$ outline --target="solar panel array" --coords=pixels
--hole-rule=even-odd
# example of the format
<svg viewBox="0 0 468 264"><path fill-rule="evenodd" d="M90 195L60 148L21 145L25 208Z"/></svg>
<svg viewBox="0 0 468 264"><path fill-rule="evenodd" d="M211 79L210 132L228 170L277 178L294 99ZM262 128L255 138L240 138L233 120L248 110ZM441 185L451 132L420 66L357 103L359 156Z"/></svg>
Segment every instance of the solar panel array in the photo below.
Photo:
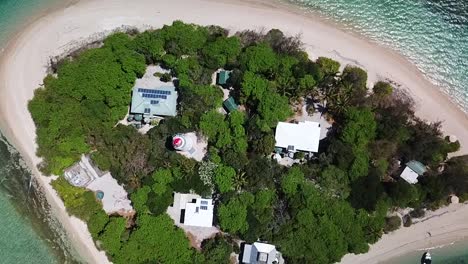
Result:
<svg viewBox="0 0 468 264"><path fill-rule="evenodd" d="M150 108L145 108L144 111L146 113L150 113Z"/></svg>
<svg viewBox="0 0 468 264"><path fill-rule="evenodd" d="M201 204L206 205L208 205L208 201L206 201L203 200L202 199Z"/></svg>
<svg viewBox="0 0 468 264"><path fill-rule="evenodd" d="M167 96L165 95L157 94L153 94L143 93L142 97L147 98L156 98L167 99Z"/></svg>
<svg viewBox="0 0 468 264"><path fill-rule="evenodd" d="M201 206L199 207L203 210L208 210L208 207L206 206Z"/></svg>
<svg viewBox="0 0 468 264"><path fill-rule="evenodd" d="M152 89L138 88L138 92L142 93L153 94L167 95L171 95L171 91L166 91L162 90Z"/></svg>
<svg viewBox="0 0 468 264"><path fill-rule="evenodd" d="M157 100L151 100L150 103L154 105L158 104L160 102Z"/></svg>

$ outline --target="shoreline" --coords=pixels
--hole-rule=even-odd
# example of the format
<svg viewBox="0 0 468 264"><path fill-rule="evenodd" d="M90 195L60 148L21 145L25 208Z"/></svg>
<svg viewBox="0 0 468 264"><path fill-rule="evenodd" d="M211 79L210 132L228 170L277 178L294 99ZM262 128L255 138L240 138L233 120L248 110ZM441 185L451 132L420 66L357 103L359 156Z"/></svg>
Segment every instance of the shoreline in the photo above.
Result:
<svg viewBox="0 0 468 264"><path fill-rule="evenodd" d="M370 246L369 252L363 255L348 254L344 256L340 263L344 264L359 263L363 264L380 263L391 263L385 261L417 252L423 254L425 250L441 247L446 247L468 239L468 225L465 220L468 213L468 204L452 204L446 207L434 211L428 212L427 216L420 219L414 219L420 221L409 227L401 227L397 230L388 234L384 234L378 242Z"/></svg>
<svg viewBox="0 0 468 264"><path fill-rule="evenodd" d="M14 35L0 55L0 126L5 136L19 151L43 187L52 212L65 227L73 244L85 260L94 263L108 263L107 258L103 252L97 250L84 223L76 218L68 216L62 202L49 183L52 178L42 176L36 166L41 161L35 154L35 128L27 108L27 101L32 98L34 89L39 87L46 72L49 58L68 52L72 46L77 47L116 28L123 26L134 26L141 29L156 28L178 19L188 22L200 24L216 24L234 31L245 29L277 28L290 35L301 34L304 45L311 58L322 56L330 57L341 62L343 66L348 63L360 66L369 71L369 84L387 77L402 86L415 100L418 116L431 121L445 120L443 127L448 133L457 135L463 147L457 154L468 154L468 117L441 91L424 78L419 70L396 52L358 36L354 33L343 32L327 21L304 14L285 3L276 4L263 1L229 1L195 0L188 2L181 0L168 1L162 0L158 1L144 0L131 8L123 0L113 1L104 0L98 1L86 1L73 1L48 11ZM380 245L390 249L392 245L391 237L405 237L408 242L407 228L388 235L371 247L370 254L358 255L356 261L361 263L374 252L381 261L395 256L379 255L377 250ZM460 210L414 225L415 229L438 225L444 228L442 218L447 219L456 215L468 216L468 206L461 206ZM242 15L242 22L236 17L223 15L224 10ZM468 223L456 227L461 229L465 228L468 236ZM437 114L433 109L442 109Z"/></svg>
<svg viewBox="0 0 468 264"><path fill-rule="evenodd" d="M3 135L0 132L0 153L3 159L6 151L7 167L2 168L3 183L0 187L0 197L6 201L6 205L2 203L0 206L11 207L18 216L20 224L28 227L36 236L30 237L34 244L35 238L42 240L42 244L47 247L47 251L51 256L55 256L58 262L67 262L75 263L76 255L68 240L61 223L56 220L54 216L50 213L50 206L48 202L44 197L44 191L37 178L32 176L29 167L25 164L18 151L6 141Z"/></svg>

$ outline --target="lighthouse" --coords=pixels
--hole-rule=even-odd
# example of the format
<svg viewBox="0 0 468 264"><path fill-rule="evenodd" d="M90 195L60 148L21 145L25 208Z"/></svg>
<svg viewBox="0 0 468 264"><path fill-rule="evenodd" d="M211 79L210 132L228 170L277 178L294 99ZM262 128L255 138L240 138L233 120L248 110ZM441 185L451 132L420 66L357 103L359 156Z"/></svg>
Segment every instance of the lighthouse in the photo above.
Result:
<svg viewBox="0 0 468 264"><path fill-rule="evenodd" d="M191 139L181 134L177 134L173 137L172 142L172 144L175 150L187 152L192 152L194 151L193 147L193 143Z"/></svg>
<svg viewBox="0 0 468 264"><path fill-rule="evenodd" d="M172 145L175 150L180 154L188 158L192 158L198 161L202 161L205 155L206 155L207 143L206 139L204 137L200 137L194 132L187 133L180 133L173 135L172 140Z"/></svg>

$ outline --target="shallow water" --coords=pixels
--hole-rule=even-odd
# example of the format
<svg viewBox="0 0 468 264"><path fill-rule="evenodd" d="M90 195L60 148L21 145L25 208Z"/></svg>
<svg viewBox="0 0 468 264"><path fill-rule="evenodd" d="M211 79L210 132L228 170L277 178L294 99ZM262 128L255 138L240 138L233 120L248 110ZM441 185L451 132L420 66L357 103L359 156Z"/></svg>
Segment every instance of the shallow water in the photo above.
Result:
<svg viewBox="0 0 468 264"><path fill-rule="evenodd" d="M61 226L54 218L49 215L48 205L46 203L39 186L31 178L31 174L20 157L19 153L8 144L0 133L0 210L3 214L0 218L0 257L0 263L71 263L75 262L72 256L75 252L69 247L69 243Z"/></svg>
<svg viewBox="0 0 468 264"><path fill-rule="evenodd" d="M46 8L58 0L24 0L20 1L14 0L0 0L0 46L2 46L9 35L23 23L33 14L39 10Z"/></svg>
<svg viewBox="0 0 468 264"><path fill-rule="evenodd" d="M442 263L445 264L468 264L468 241L461 241L440 247L436 247L430 250L432 257L433 263L436 264ZM418 251L401 257L395 258L389 261L381 264L391 264L395 263L402 264L411 264L418 263L424 251Z"/></svg>

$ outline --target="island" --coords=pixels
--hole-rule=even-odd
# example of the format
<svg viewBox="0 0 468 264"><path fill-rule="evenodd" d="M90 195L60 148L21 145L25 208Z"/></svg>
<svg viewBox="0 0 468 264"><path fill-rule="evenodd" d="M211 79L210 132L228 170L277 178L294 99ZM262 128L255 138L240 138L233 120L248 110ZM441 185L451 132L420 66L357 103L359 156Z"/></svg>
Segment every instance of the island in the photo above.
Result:
<svg viewBox="0 0 468 264"><path fill-rule="evenodd" d="M386 79L367 87L367 71L352 65L343 65L329 58L310 59L299 37L285 35L280 30L231 32L219 26L203 26L176 21L159 29L140 32L133 30L112 34L95 47L86 48L53 62L42 86L36 90L28 106L37 129L37 155L43 159L38 168L44 175L60 175L52 184L64 202L68 213L85 221L97 248L104 250L110 261L117 263L231 263L335 263L348 253L362 254L385 233L409 226L426 212L468 198L467 157L449 157L449 153L457 151L461 144L452 136L442 134L439 123L429 123L416 116L412 99Z"/></svg>

